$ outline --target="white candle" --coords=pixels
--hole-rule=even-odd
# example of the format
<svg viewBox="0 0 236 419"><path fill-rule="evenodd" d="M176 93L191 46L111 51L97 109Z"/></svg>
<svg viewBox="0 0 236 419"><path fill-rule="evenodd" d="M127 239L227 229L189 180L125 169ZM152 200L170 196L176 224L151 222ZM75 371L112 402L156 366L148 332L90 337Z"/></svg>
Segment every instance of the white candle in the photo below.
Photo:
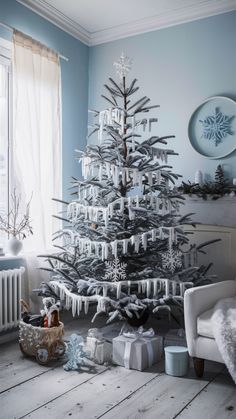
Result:
<svg viewBox="0 0 236 419"><path fill-rule="evenodd" d="M199 184L199 186L202 186L203 182L203 175L201 171L199 170L198 169L195 173L195 177L194 179L195 183Z"/></svg>

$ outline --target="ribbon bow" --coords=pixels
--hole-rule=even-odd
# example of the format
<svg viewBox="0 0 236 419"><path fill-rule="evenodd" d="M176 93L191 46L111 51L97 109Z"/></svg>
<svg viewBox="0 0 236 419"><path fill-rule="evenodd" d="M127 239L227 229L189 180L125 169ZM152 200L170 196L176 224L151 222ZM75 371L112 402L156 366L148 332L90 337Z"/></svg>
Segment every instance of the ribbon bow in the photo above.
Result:
<svg viewBox="0 0 236 419"><path fill-rule="evenodd" d="M143 326L141 326L136 330L133 329L133 330L121 333L124 334L122 335L129 338L136 339L147 337L152 337L156 334L155 333L152 327L147 330L144 329Z"/></svg>

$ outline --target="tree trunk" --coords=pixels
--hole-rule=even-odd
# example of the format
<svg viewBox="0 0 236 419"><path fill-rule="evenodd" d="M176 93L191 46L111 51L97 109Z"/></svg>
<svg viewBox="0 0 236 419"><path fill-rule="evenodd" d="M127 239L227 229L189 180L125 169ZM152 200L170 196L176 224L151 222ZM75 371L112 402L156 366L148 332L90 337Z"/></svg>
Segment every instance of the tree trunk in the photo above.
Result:
<svg viewBox="0 0 236 419"><path fill-rule="evenodd" d="M127 316L127 321L130 326L135 327L139 327L145 324L147 321L149 317L149 311L148 309L144 309L144 310L138 319L134 313L132 318L131 318Z"/></svg>

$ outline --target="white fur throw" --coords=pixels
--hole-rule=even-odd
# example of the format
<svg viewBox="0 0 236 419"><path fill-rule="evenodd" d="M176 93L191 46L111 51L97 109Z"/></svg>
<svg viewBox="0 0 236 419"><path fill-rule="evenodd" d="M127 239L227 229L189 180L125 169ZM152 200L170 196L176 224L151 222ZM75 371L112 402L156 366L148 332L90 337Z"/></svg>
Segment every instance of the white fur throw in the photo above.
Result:
<svg viewBox="0 0 236 419"><path fill-rule="evenodd" d="M215 306L213 311L212 320L213 332L218 348L225 363L235 383L236 383L236 297L220 300Z"/></svg>

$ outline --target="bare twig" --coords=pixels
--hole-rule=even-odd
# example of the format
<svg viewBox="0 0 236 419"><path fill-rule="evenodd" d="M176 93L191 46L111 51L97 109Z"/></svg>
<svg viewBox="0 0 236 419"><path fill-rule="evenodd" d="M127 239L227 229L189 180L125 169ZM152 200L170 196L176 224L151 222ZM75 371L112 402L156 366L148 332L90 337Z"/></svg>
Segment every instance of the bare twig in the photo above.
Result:
<svg viewBox="0 0 236 419"><path fill-rule="evenodd" d="M11 236L16 238L23 239L29 234L33 234L33 230L31 224L31 220L29 216L30 205L32 198L32 194L29 201L26 206L26 212L19 221L20 213L19 215L20 209L21 195L16 193L16 189L15 188L11 196L12 205L12 209L5 216L0 216L0 230L3 231Z"/></svg>

